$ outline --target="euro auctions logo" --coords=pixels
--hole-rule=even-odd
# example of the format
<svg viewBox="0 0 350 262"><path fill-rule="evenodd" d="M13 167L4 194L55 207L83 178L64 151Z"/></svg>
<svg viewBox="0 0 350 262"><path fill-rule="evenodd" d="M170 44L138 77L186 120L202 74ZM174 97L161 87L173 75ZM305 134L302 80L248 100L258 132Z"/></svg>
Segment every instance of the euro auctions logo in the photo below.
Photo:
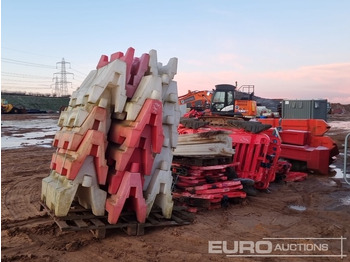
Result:
<svg viewBox="0 0 350 262"><path fill-rule="evenodd" d="M342 237L338 238L263 238L262 240L254 241L245 240L243 241L208 241L208 253L213 254L223 254L229 257L320 257L337 257L342 259L348 256L344 252L344 241L347 238Z"/></svg>

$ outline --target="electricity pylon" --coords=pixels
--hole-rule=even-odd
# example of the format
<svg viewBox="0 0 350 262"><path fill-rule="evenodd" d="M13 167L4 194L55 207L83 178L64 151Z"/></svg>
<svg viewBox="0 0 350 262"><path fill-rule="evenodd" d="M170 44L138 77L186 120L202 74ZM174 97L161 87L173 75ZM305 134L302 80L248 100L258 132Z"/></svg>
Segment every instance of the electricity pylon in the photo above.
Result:
<svg viewBox="0 0 350 262"><path fill-rule="evenodd" d="M55 78L55 83L53 84L51 84L51 89L54 85L54 87L52 91L52 96L59 96L60 94L59 83L57 75Z"/></svg>
<svg viewBox="0 0 350 262"><path fill-rule="evenodd" d="M56 63L56 69L58 64L61 64L61 71L53 74L56 75L55 82L55 94L57 97L66 96L68 95L68 85L69 83L72 87L72 82L68 82L67 79L67 75L73 75L73 79L74 78L74 74L66 71L66 64L69 64L70 67L70 62L66 62L63 57L62 60L62 61Z"/></svg>

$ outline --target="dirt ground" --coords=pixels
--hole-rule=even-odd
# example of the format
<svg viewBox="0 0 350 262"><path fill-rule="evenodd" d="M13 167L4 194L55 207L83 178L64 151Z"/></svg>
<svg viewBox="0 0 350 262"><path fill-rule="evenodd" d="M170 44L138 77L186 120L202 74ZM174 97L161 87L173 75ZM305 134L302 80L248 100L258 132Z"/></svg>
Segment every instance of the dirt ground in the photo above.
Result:
<svg viewBox="0 0 350 262"><path fill-rule="evenodd" d="M61 232L51 218L43 211L39 211L39 205L42 179L48 176L51 157L55 149L32 146L20 149L1 150L1 261L8 261L179 261L329 261L349 261L350 239L350 188L343 180L329 176L310 174L306 181L286 183L271 183L270 192L261 192L255 197L248 197L243 201L224 208L196 213L194 221L191 225L146 229L144 236L129 236L121 230L108 230L105 239L97 239L89 232ZM330 243L329 249L324 257L314 258L228 257L224 254L208 254L208 241L226 241L230 243L237 241L259 241L265 238L338 238L342 237L349 238L343 242L343 253L348 257L342 258L330 256L341 254L335 251L339 242ZM343 152L345 135L350 130L333 129L330 136L337 142L341 153ZM3 115L2 120L35 118L37 115ZM350 121L350 115L330 116L330 121ZM343 168L342 154L334 165L338 168ZM291 208L293 205L300 208ZM2 134L8 130L2 130Z"/></svg>

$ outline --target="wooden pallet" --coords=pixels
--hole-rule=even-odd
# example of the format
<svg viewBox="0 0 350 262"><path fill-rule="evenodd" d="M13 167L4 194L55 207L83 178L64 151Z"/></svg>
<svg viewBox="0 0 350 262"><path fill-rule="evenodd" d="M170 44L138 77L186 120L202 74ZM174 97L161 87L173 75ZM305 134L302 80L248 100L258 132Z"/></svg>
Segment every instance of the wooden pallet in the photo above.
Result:
<svg viewBox="0 0 350 262"><path fill-rule="evenodd" d="M47 214L51 216L62 232L65 231L91 231L95 237L101 239L105 238L106 230L113 229L121 229L129 235L144 235L145 231L145 228L152 227L159 227L174 226L187 225L192 223L194 219L193 214L187 212L184 207L174 206L171 219L167 219L163 216L161 210L152 210L145 223L140 223L136 220L136 216L134 212L123 212L120 217L117 224L108 224L107 215L101 216L96 216L89 210L76 203L73 203L67 216L63 217L58 217L42 202L40 202L40 209L41 211L45 210Z"/></svg>

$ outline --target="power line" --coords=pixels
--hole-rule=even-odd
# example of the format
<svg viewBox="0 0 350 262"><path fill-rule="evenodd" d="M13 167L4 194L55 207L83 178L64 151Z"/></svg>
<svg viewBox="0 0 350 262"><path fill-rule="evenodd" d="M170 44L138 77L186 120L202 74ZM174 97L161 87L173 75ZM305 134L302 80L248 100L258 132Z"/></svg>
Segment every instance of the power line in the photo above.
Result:
<svg viewBox="0 0 350 262"><path fill-rule="evenodd" d="M1 58L2 61L6 63L10 63L24 66L39 67L42 68L46 68L55 69L55 67L53 66L41 64L39 64L23 61L11 59L5 58Z"/></svg>
<svg viewBox="0 0 350 262"><path fill-rule="evenodd" d="M25 87L29 85L33 85L34 84L38 86L48 86L48 83L41 83L27 82L23 83L17 82L19 83L13 82L4 82L3 81L2 86L5 85L18 86Z"/></svg>
<svg viewBox="0 0 350 262"><path fill-rule="evenodd" d="M3 77L6 77L8 79L14 79L18 81L25 81L21 79L28 79L29 82L32 79L36 79L34 80L41 79L43 80L46 79L51 82L52 81L52 77L47 77L43 76L33 75L20 74L8 72L2 72L1 74L3 81L5 78ZM76 77L78 78L71 80L75 83L79 85L83 80L79 77Z"/></svg>
<svg viewBox="0 0 350 262"><path fill-rule="evenodd" d="M16 78L33 78L37 79L39 78L46 79L50 79L50 80L53 78L49 77L34 75L21 74L9 72L2 72L1 74L2 76L6 76Z"/></svg>
<svg viewBox="0 0 350 262"><path fill-rule="evenodd" d="M84 77L78 76L77 79L74 79L74 74L67 71L66 68L68 64L70 69L70 62L66 62L63 57L61 62L56 62L56 67L49 65L36 63L14 59L2 57L1 59L3 63L8 63L22 66L26 66L40 68L55 69L60 68L60 71L53 74L56 79L55 79L41 75L29 74L25 74L21 73L21 70L17 70L17 72L1 72L2 84L1 83L2 89L6 88L23 90L36 88L41 89L50 89L54 88L54 92L56 96L63 96L68 95L68 89L75 89L71 86L73 81L75 85L79 86L87 74L85 74L75 69L71 69ZM67 81L67 75L73 75L72 83ZM54 81L56 80L55 84L50 86L50 82ZM45 83L47 79L47 85ZM41 74L42 72L38 73Z"/></svg>
<svg viewBox="0 0 350 262"><path fill-rule="evenodd" d="M85 77L88 75L86 74L81 72L75 69L72 68L70 69L84 76Z"/></svg>
<svg viewBox="0 0 350 262"><path fill-rule="evenodd" d="M5 49L18 52L23 53L24 53L37 56L45 57L49 57L57 59L59 58L55 56L52 56L40 54L30 52L16 49L12 48L8 48L8 47L1 46L1 49Z"/></svg>
<svg viewBox="0 0 350 262"><path fill-rule="evenodd" d="M43 82L47 83L49 81L45 80L41 80L39 81L35 79L23 80L14 79L8 78L2 78L2 81L5 82L5 81L8 82L27 82L25 83L30 82Z"/></svg>

